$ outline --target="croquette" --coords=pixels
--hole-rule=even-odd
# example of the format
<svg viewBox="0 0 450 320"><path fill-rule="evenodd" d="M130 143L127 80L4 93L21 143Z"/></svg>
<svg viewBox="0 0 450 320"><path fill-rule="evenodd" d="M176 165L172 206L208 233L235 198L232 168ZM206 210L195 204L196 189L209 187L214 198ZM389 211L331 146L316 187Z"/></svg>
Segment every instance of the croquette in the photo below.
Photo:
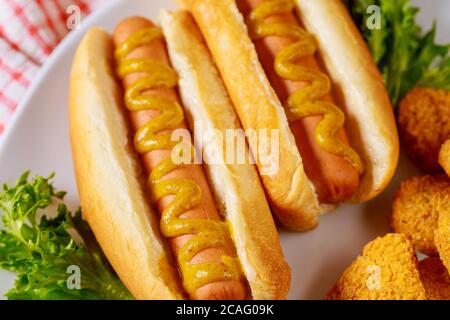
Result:
<svg viewBox="0 0 450 320"><path fill-rule="evenodd" d="M447 199L447 207L445 213L441 213L439 218L438 225L437 229L435 233L435 240L438 251L441 259L448 270L450 270L450 200Z"/></svg>
<svg viewBox="0 0 450 320"><path fill-rule="evenodd" d="M329 300L421 300L426 299L425 290L421 282L418 270L418 263L414 248L405 235L390 233L383 237L379 237L365 246L362 253L345 271L326 297Z"/></svg>
<svg viewBox="0 0 450 320"><path fill-rule="evenodd" d="M428 300L450 300L450 276L448 271L441 261L438 257L429 257L419 262L419 271L420 275L426 294Z"/></svg>
<svg viewBox="0 0 450 320"><path fill-rule="evenodd" d="M410 157L416 165L431 174L443 172L438 162L440 148L445 141L450 138L450 92L442 90L438 90L425 88L415 88L406 95L399 104L397 117L400 134L403 146Z"/></svg>
<svg viewBox="0 0 450 320"><path fill-rule="evenodd" d="M404 234L410 239L416 249L421 252L430 255L437 255L437 250L434 239L434 234L438 224L439 215L447 210L450 197L450 179L445 175L438 175L434 176L428 175L412 177L401 183L394 195L392 211L391 224L395 232Z"/></svg>
<svg viewBox="0 0 450 320"><path fill-rule="evenodd" d="M440 165L442 166L449 177L450 177L450 139L445 142L440 151L439 160Z"/></svg>

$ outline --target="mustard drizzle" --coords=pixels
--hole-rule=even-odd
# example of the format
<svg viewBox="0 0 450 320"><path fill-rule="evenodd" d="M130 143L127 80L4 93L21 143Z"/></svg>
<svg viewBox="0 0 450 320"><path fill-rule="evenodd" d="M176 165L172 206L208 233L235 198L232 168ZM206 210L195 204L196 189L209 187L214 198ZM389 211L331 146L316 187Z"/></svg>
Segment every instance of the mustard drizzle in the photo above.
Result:
<svg viewBox="0 0 450 320"><path fill-rule="evenodd" d="M281 50L275 58L275 70L279 76L286 80L307 82L311 84L299 90L290 96L287 101L286 112L291 122L307 117L320 115L324 117L315 130L315 140L322 149L332 154L340 156L350 163L360 175L364 173L364 165L357 152L337 137L338 131L344 126L345 116L341 109L329 102L319 100L327 95L331 89L330 79L320 71L311 69L298 64L298 58L314 55L318 49L314 37L299 26L294 26L290 24L281 22L265 22L268 17L279 14L290 13L294 10L295 4L293 0L266 0L253 9L248 18L249 29L253 39L260 39L271 36L290 37L298 41Z"/></svg>
<svg viewBox="0 0 450 320"><path fill-rule="evenodd" d="M183 219L179 218L183 213L199 205L202 198L202 190L195 181L188 179L170 179L162 180L164 176L181 167L183 164L175 164L169 156L158 164L150 174L148 181L153 201L157 201L163 197L174 194L174 199L163 212L160 221L160 228L163 235L169 238L187 235L194 235L177 253L177 258L186 291L191 294L198 288L213 282L231 280L241 280L242 274L237 256L223 255L220 262L214 262L191 264L190 261L199 253L209 248L223 248L229 252L235 252L226 224L221 221L215 221L204 219ZM116 49L115 54L118 65L118 76L123 79L127 74L144 72L146 75L126 89L125 98L126 107L132 112L143 110L156 110L162 113L149 121L136 132L134 143L137 153L144 154L153 150L170 149L179 147L178 142L172 142L171 133L160 133L161 131L174 129L182 123L184 119L183 110L179 104L164 97L155 95L143 95L144 91L157 88L172 88L177 85L178 77L175 71L165 63L149 59L126 59L127 55L137 48L149 44L153 41L163 37L161 30L157 28L147 28L133 34ZM177 151L182 156L181 148Z"/></svg>

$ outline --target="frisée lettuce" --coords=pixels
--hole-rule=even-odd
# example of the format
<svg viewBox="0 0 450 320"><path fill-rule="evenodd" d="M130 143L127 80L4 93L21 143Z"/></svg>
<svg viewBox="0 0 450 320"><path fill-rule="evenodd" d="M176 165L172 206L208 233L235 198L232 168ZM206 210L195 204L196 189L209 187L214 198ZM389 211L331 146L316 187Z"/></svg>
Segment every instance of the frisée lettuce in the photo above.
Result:
<svg viewBox="0 0 450 320"><path fill-rule="evenodd" d="M25 299L29 300L44 299L129 299L133 298L115 274L107 261L87 223L82 219L80 209L73 215L62 201L66 192L56 190L52 183L53 174L46 178L39 176L29 179L29 173L25 172L19 179L15 186L4 185L0 195L0 210L3 226L0 230L0 268L17 273L17 277L14 287L5 295L9 299ZM43 214L57 204L57 213L55 217L50 218ZM71 282L72 271L78 271L79 281Z"/></svg>

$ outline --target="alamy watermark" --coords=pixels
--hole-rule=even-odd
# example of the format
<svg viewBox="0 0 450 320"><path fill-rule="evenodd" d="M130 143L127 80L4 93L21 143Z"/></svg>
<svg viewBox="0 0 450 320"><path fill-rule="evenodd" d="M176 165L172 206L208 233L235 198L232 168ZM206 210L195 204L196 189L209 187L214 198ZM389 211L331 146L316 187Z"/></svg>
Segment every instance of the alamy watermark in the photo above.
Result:
<svg viewBox="0 0 450 320"><path fill-rule="evenodd" d="M176 164L203 164L214 165L227 164L231 165L254 164L258 164L262 176L268 176L277 174L280 168L280 136L279 129L261 129L259 130L249 129L245 131L242 129L232 129L220 130L206 126L201 122L195 120L194 127L194 148L192 148L192 139L190 131L186 129L177 129L172 132L171 137L171 141L179 143L172 149L171 156L172 161ZM253 149L253 153L248 151L247 142L247 138Z"/></svg>
<svg viewBox="0 0 450 320"><path fill-rule="evenodd" d="M69 5L66 10L66 12L68 15L68 17L66 21L66 25L69 30L75 30L79 28L82 20L81 9L79 6L75 5Z"/></svg>
<svg viewBox="0 0 450 320"><path fill-rule="evenodd" d="M367 280L366 285L369 290L377 290L381 289L381 269L379 266L375 265L371 265L367 267L367 271L369 275L368 279Z"/></svg>
<svg viewBox="0 0 450 320"><path fill-rule="evenodd" d="M81 270L79 266L77 265L69 265L66 271L69 275L66 281L67 288L70 290L80 290L81 288Z"/></svg>
<svg viewBox="0 0 450 320"><path fill-rule="evenodd" d="M381 8L377 5L370 5L369 7L368 5L366 12L369 16L367 18L366 23L366 27L370 30L379 30L382 28L381 17Z"/></svg>

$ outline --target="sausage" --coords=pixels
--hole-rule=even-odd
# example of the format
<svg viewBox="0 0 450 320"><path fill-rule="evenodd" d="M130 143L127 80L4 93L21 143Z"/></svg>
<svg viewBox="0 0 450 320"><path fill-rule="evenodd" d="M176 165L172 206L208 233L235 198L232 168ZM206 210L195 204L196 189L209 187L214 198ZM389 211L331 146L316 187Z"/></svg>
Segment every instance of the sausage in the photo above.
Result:
<svg viewBox="0 0 450 320"><path fill-rule="evenodd" d="M181 215L181 219L193 218L198 219L207 219L219 221L220 217L214 202L212 194L201 165L194 164L189 165L179 168L166 175L163 179L190 179L196 182L202 190L202 198L199 205ZM247 295L247 288L243 281L230 280L209 283L198 288L189 295L193 299L221 299L225 300L238 299L245 299ZM137 31L148 28L155 27L153 23L142 17L131 17L122 21L116 28L113 35L114 44L117 47L131 35ZM170 65L164 40L158 39L147 45L136 48L126 58L141 58L158 60ZM229 248L220 247L206 249L194 256L190 262L192 264L214 262L220 262L223 255L232 255ZM171 150L154 150L142 155L142 161L147 175L163 160L171 155ZM131 127L136 131L140 128L149 120L159 115L159 111L149 110L130 112ZM149 95L159 95L180 103L177 93L173 88L147 90L142 94ZM168 239L176 255L186 242L193 236L185 235ZM146 75L141 73L132 73L123 78L123 87L127 88ZM156 206L160 215L174 198L172 194L159 199ZM185 121L178 128L187 129Z"/></svg>
<svg viewBox="0 0 450 320"><path fill-rule="evenodd" d="M324 118L321 116L310 116L290 123L290 127L303 160L304 169L307 175L314 184L320 203L338 203L350 198L359 186L359 175L357 170L343 158L321 149L315 140L314 135L317 125ZM275 59L280 50L294 43L294 39L275 36L254 40L255 47L262 65L273 88L282 102L286 101L290 95L310 84L305 82L286 80L280 77L276 72L274 66ZM240 12L246 17L250 14L252 10L265 0L236 0ZM293 13L274 15L268 18L268 22L282 22L294 25L301 25ZM299 63L308 68L320 70L320 66L313 55L299 59ZM345 130L341 129L338 133L338 137L348 145L349 143ZM329 93L324 99L325 101L334 102Z"/></svg>

